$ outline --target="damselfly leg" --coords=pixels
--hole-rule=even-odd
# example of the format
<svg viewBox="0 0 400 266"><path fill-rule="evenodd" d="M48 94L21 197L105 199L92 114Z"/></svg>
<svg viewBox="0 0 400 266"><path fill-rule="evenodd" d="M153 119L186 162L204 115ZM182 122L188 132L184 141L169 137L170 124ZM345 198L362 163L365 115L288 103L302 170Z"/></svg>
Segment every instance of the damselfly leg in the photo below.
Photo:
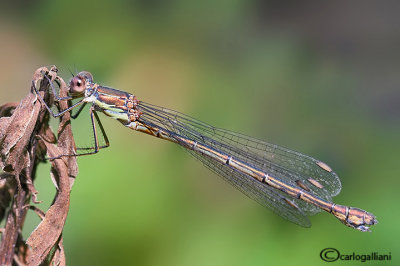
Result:
<svg viewBox="0 0 400 266"><path fill-rule="evenodd" d="M57 158L65 157L78 156L89 155L97 153L100 149L109 147L109 140L107 136L103 126L95 110L94 106L91 106L89 110L91 121L91 126L93 133L94 141L94 145L91 147L76 147L76 151L85 151L81 153L65 154L55 157L47 158L50 160L59 159ZM45 107L51 115L52 117L57 118L74 109L79 106L79 108L77 112L73 114L71 112L71 118L74 119L78 118L78 117L87 104L87 102L85 102L85 98L83 98L66 109L56 113L49 107L40 94L35 85L32 81L32 87L36 93L40 101ZM43 76L46 78L53 93L53 100L58 102L61 101L70 101L73 99L81 98L83 95L76 95L76 97L70 96L60 97L57 93L52 81L47 75ZM104 145L100 145L99 142L96 126L96 120L99 127L104 141Z"/></svg>
<svg viewBox="0 0 400 266"><path fill-rule="evenodd" d="M40 101L45 107L51 115L55 118L59 117L73 109L78 106L84 103L83 100L83 99L74 104L66 109L61 111L58 113L54 113L53 111L47 104L41 96L35 85L33 81L32 82L32 87L34 90L37 96ZM64 97L59 97L57 94L53 84L52 83L50 79L46 76L44 77L47 79L48 79L50 87L52 88L53 94L53 99L57 101L70 100L74 98L70 96Z"/></svg>
<svg viewBox="0 0 400 266"><path fill-rule="evenodd" d="M86 102L82 104L79 108L77 112L73 114L71 112L71 117L72 119L76 119L85 107L87 103Z"/></svg>

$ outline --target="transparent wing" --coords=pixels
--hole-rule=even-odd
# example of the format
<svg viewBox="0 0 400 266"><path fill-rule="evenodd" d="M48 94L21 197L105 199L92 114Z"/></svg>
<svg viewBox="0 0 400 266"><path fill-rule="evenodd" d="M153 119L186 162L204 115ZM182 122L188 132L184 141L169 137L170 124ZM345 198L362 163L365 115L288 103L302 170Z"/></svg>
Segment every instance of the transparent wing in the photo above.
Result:
<svg viewBox="0 0 400 266"><path fill-rule="evenodd" d="M304 227L310 227L311 223L302 210L293 206L288 204L286 196L279 191L257 181L251 177L237 171L230 166L217 163L212 159L198 152L185 149L188 151L195 157L201 161L205 166L219 175L226 181L247 196L262 205L273 210L277 214L290 221Z"/></svg>
<svg viewBox="0 0 400 266"><path fill-rule="evenodd" d="M329 201L340 192L341 184L337 175L324 164L313 158L303 154L238 133L214 127L178 112L142 102L138 105L144 114L140 118L146 122L170 132L187 138L222 152L284 181L292 185L309 191L313 194ZM228 166L222 166L194 151L189 152L218 174L241 191L261 204L270 208L280 215L287 219L304 226L308 225L310 221L298 217L315 214L321 210L317 207L297 199L292 199L293 205L284 200L286 195L255 180L251 177L235 171Z"/></svg>

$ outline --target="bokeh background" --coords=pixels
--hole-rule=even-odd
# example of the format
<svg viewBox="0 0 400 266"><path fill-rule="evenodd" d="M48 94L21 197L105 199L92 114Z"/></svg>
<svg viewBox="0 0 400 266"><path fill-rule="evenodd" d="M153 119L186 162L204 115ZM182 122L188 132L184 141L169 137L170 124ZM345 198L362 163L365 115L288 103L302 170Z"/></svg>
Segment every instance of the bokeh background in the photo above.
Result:
<svg viewBox="0 0 400 266"><path fill-rule="evenodd" d="M335 199L337 203L360 207L374 213L380 222L370 233L362 233L344 226L332 216L325 213L311 217L313 228L302 228L284 220L241 194L203 166L182 149L169 143L126 129L117 122L107 118L102 119L111 141L111 147L94 156L78 158L80 173L73 188L70 210L64 233L64 240L68 265L325 265L319 255L322 248L333 247L344 253L392 253L392 265L399 264L399 203L400 69L400 3L396 1L332 1L257 1L241 0L187 1L183 0L165 1L82 1L9 1L0 5L0 103L19 100L28 92L33 71L40 66L57 65L67 81L71 71L87 70L92 72L97 82L133 93L142 100L181 111L216 126L233 130L294 149L327 162L341 177L343 190ZM49 176L49 164L41 165L37 185L42 209L47 209L55 192ZM23 234L27 237L39 222L35 215L29 215ZM77 138L84 133L79 131L85 124L77 122ZM377 260L367 265L381 264Z"/></svg>

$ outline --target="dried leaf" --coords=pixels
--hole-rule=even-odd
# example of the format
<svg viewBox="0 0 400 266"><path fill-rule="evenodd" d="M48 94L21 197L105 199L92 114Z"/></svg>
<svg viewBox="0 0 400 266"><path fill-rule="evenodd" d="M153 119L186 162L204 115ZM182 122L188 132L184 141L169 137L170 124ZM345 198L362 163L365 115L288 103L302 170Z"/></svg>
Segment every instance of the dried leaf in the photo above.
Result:
<svg viewBox="0 0 400 266"><path fill-rule="evenodd" d="M15 110L8 123L8 128L2 130L4 133L4 137L0 145L0 153L2 156L3 166L3 170L18 175L25 168L29 168L29 156L26 156L26 149L31 137L34 128L36 124L40 108L41 107L40 102L36 101L36 96L31 93L24 98ZM24 156L20 157L22 153Z"/></svg>
<svg viewBox="0 0 400 266"><path fill-rule="evenodd" d="M76 150L75 141L74 143L70 119L70 113L66 113L62 118L58 130L58 147L62 148L66 154L72 154ZM69 172L68 172L73 184L74 179L78 174L78 166L76 161L76 157L66 157L68 163L69 169L68 167ZM63 97L67 96L68 89L64 81L58 77L57 78L61 85L60 90L60 96ZM60 109L64 110L64 109L68 108L67 102L60 102Z"/></svg>
<svg viewBox="0 0 400 266"><path fill-rule="evenodd" d="M29 237L26 243L32 248L32 252L28 258L28 265L38 265L45 259L53 247L54 247L62 232L69 208L69 196L70 192L68 171L67 166L62 159L57 159L52 161L52 169L53 175L57 176L59 189L54 203L46 213L45 217L36 229L32 233ZM52 144L46 144L48 151L49 157L55 157L62 154L62 150Z"/></svg>
<svg viewBox="0 0 400 266"><path fill-rule="evenodd" d="M42 210L35 206L31 205L27 205L23 207L25 208L29 208L29 209L34 211L39 217L42 221L43 220L45 216L45 212L42 211Z"/></svg>
<svg viewBox="0 0 400 266"><path fill-rule="evenodd" d="M20 190L17 194L12 205L12 208L7 216L6 225L4 231L2 235L2 241L0 247L0 265L11 265L14 257L15 247L17 246L17 242L22 225L25 218L26 211L18 206L23 206L27 198L27 194L24 190Z"/></svg>
<svg viewBox="0 0 400 266"><path fill-rule="evenodd" d="M43 262L48 256L57 255L50 260L54 261L58 261L65 264L65 258L63 248L59 251L59 242L64 224L66 219L69 207L70 186L71 188L70 180L74 180L78 172L76 157L63 157L52 161L51 176L57 188L57 193L54 203L46 213L44 218L37 228L33 231L26 243L33 249L28 259L28 265L35 265ZM63 154L71 154L75 146L73 139L69 113L62 116L58 131L58 140L57 145L47 141L41 136L41 142L46 146L48 157L53 158ZM60 96L66 95L67 88L63 80L58 77L54 77L58 79L61 85L60 90ZM64 109L68 107L66 102L60 102L59 108ZM58 247L54 254L50 252Z"/></svg>
<svg viewBox="0 0 400 266"><path fill-rule="evenodd" d="M0 117L7 117L11 116L15 108L17 107L18 103L14 102L10 102L12 103L7 103L1 106L0 107Z"/></svg>
<svg viewBox="0 0 400 266"><path fill-rule="evenodd" d="M0 265L19 264L37 265L43 263L49 263L65 265L65 256L62 241L62 232L66 219L69 207L70 188L78 172L76 157L63 157L52 161L51 175L54 179L58 191L52 205L45 214L38 208L29 204L30 196L34 203L38 203L36 196L38 192L34 186L34 182L37 164L43 160L46 150L49 157L58 157L64 154L71 154L75 147L68 112L61 117L57 140L48 125L48 114L41 102L46 102L50 106L53 101L49 96L49 81L45 76L49 77L51 82L57 80L60 85L60 95L66 95L68 89L65 83L57 74L57 70L54 66L49 70L45 67L37 69L33 76L32 85L39 91L40 99L32 86L31 91L19 104L6 104L0 107L0 167L8 173L0 174L0 219L12 200L12 207L8 209L7 219L0 245ZM32 232L25 244L20 235L26 213L28 209L32 209L37 213L41 215L43 219L36 229ZM67 101L60 101L58 107L64 109L68 107Z"/></svg>
<svg viewBox="0 0 400 266"><path fill-rule="evenodd" d="M58 248L56 251L52 261L51 262L52 265L66 266L65 250L64 252L63 240L61 236L60 242L59 240Z"/></svg>
<svg viewBox="0 0 400 266"><path fill-rule="evenodd" d="M2 221L4 217L6 209L8 208L11 202L11 200L15 193L16 189L16 184L14 176L10 174L6 173L2 173L1 175L0 173L0 221Z"/></svg>

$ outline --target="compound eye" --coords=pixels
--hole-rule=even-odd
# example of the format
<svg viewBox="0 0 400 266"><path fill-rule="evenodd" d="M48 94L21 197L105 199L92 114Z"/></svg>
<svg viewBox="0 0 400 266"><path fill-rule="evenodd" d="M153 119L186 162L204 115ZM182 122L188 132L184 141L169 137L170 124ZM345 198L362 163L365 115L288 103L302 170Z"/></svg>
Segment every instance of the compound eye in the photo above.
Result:
<svg viewBox="0 0 400 266"><path fill-rule="evenodd" d="M82 77L78 75L73 78L70 83L70 92L74 94L82 94L84 91L86 87L85 86L85 81Z"/></svg>

